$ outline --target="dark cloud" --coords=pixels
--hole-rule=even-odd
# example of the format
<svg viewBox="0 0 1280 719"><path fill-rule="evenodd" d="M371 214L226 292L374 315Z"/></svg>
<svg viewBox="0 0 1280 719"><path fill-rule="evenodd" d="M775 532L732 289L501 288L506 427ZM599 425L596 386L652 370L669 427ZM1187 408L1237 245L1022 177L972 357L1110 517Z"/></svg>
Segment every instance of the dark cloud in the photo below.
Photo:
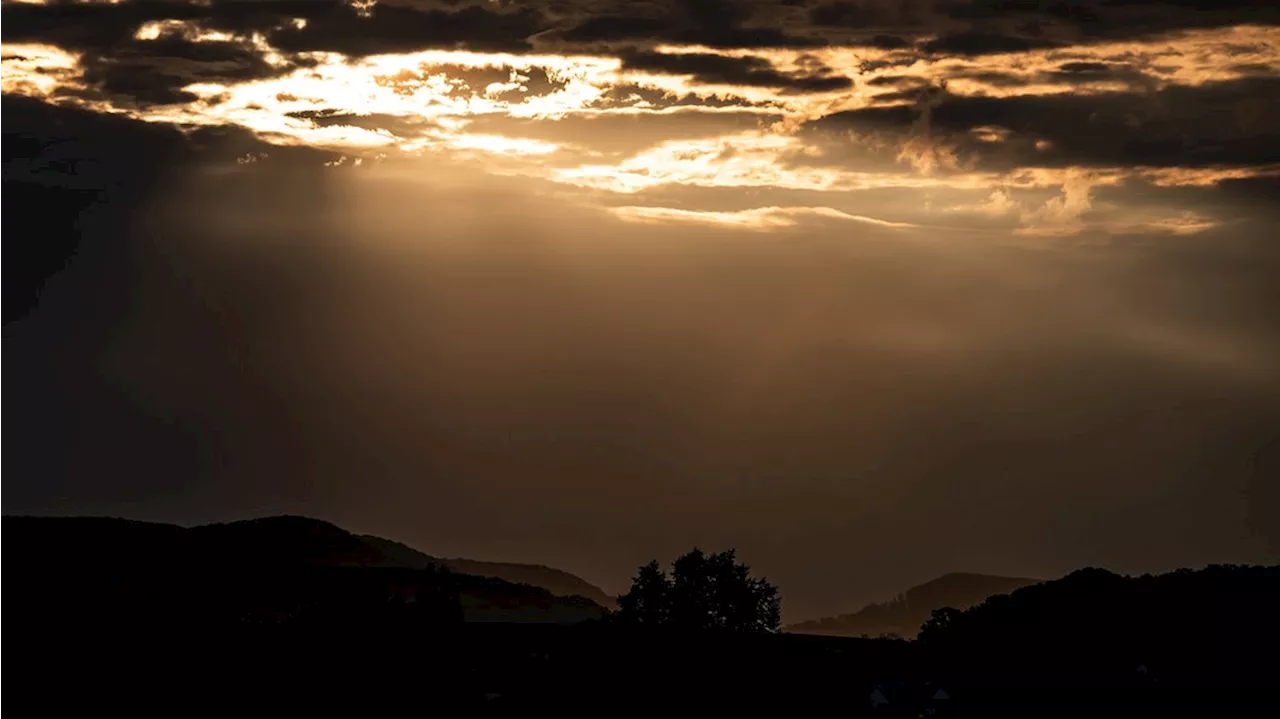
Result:
<svg viewBox="0 0 1280 719"><path fill-rule="evenodd" d="M881 75L865 80L864 84L875 87L886 86L891 86L896 87L901 86L916 87L930 84L928 79L917 76L905 75Z"/></svg>
<svg viewBox="0 0 1280 719"><path fill-rule="evenodd" d="M1057 42L1048 40L980 32L966 32L942 36L925 44L924 48L927 52L946 54L974 56L988 54L1021 52L1059 46Z"/></svg>
<svg viewBox="0 0 1280 719"><path fill-rule="evenodd" d="M418 10L390 4L376 6L368 18L356 17L350 7L340 4L324 10L312 9L299 16L308 19L307 25L300 29L289 26L275 32L270 37L273 44L287 51L333 51L356 56L384 53L405 52L433 48L452 48L478 51L517 52L531 48L528 37L545 28L545 21L541 13L529 6L508 10L496 10L473 5L454 10Z"/></svg>
<svg viewBox="0 0 1280 719"><path fill-rule="evenodd" d="M341 0L260 0L256 1L196 3L135 1L116 4L57 2L44 5L6 5L3 10L5 42L48 42L71 50L103 52L130 41L140 25L148 21L179 20L196 23L201 27L247 35L260 32L275 46L290 52L323 50L355 55L412 51L433 48L456 48L483 51L517 51L529 49L528 37L548 27L544 16L534 7L499 9L490 3L463 4L456 7L428 4L420 7L381 2L365 15ZM307 21L301 29L292 24L295 18Z"/></svg>
<svg viewBox="0 0 1280 719"><path fill-rule="evenodd" d="M912 42L904 38L892 35L878 34L871 37L867 44L879 49L890 50L895 50L904 49L912 46Z"/></svg>
<svg viewBox="0 0 1280 719"><path fill-rule="evenodd" d="M1097 75L1101 74L1105 75L1111 71L1111 65L1106 63L1092 62L1069 62L1058 66L1058 71L1063 73L1078 74Z"/></svg>
<svg viewBox="0 0 1280 719"><path fill-rule="evenodd" d="M849 128L860 132L889 133L902 130L916 121L920 113L915 107L907 105L894 105L892 106L874 106L857 110L837 112L810 123L811 127L840 129Z"/></svg>
<svg viewBox="0 0 1280 719"><path fill-rule="evenodd" d="M978 162L978 167L1001 169L1024 165L1053 166L1080 165L1124 166L1139 165L1203 167L1217 165L1265 165L1280 162L1280 138L1267 118L1280 117L1280 81L1275 78L1250 78L1206 84L1198 87L1171 86L1156 92L1035 95L1004 97L958 96L928 92L918 106L875 107L838 113L817 121L816 125L895 135L908 133L926 111L935 141L955 143L962 157ZM982 143L966 136L972 129L993 126L1011 130L1011 139L1003 143ZM1048 146L1035 147L1036 141L1048 141Z"/></svg>
<svg viewBox="0 0 1280 719"><path fill-rule="evenodd" d="M340 0L276 0L195 2L140 0L111 5L56 2L45 5L5 5L3 34L6 41L40 40L79 50L103 50L128 39L143 21L169 19L197 21L209 27L244 34L261 32L286 51L329 50L359 55L443 47L519 51L530 48L530 37L542 44L646 46L659 43L688 43L719 47L801 47L837 43L899 49L931 36L933 51L966 54L1050 46L1054 43L1123 38L1186 28L1280 23L1280 9L1267 0L1199 4L1182 2L1089 0L1071 3L1046 0L901 1L889 0L786 2L779 0L656 0L644 3L592 0L495 4L478 0L384 0L363 14ZM293 18L308 20L305 29L290 25Z"/></svg>
<svg viewBox="0 0 1280 719"><path fill-rule="evenodd" d="M6 96L3 103L3 178L7 204L26 207L23 213L10 212L5 215L5 323L19 319L35 308L45 285L90 244L97 260L107 259L112 266L129 251L115 232L127 232L136 218L132 214L166 183L201 163L236 167L236 160L250 155L268 160L276 167L321 167L333 154L304 148L270 146L240 128L208 127L183 132L173 126L57 106L29 98Z"/></svg>
<svg viewBox="0 0 1280 719"><path fill-rule="evenodd" d="M802 92L822 92L851 87L853 83L849 78L835 75L783 73L774 68L767 59L759 57L733 57L702 53L666 54L651 52L631 52L622 54L623 66L632 69L662 73L691 76L703 83L773 87Z"/></svg>
<svg viewBox="0 0 1280 719"><path fill-rule="evenodd" d="M1174 30L1219 27L1243 24L1267 25L1280 23L1280 7L1267 0L1229 0L1220 3L1207 0L1094 0L1093 7L1083 10L1073 6L1077 4L1059 1L1048 5L1062 18L1075 24L1085 38L1099 37L1115 39Z"/></svg>
<svg viewBox="0 0 1280 719"><path fill-rule="evenodd" d="M1042 0L972 0L968 2L950 3L945 12L950 19L969 22L973 28L1000 26L1008 29L1034 27L1038 32L1055 38L1069 41L1131 38L1174 30L1219 27L1241 24L1280 24L1280 9L1267 0L1242 0L1222 3L1193 0Z"/></svg>
<svg viewBox="0 0 1280 719"><path fill-rule="evenodd" d="M906 0L815 0L808 4L809 31L835 43L868 44L867 39L877 33L887 36L909 37L911 43L936 36L934 51L969 55L987 52L1010 51L1063 44L1142 37L1177 30L1249 24L1280 24L1280 8L1267 0L1246 0L1222 3L1151 0Z"/></svg>
<svg viewBox="0 0 1280 719"><path fill-rule="evenodd" d="M1268 177L1234 178L1221 181L1214 189L1221 193L1221 198L1229 201L1234 200L1243 200L1254 203L1254 210L1259 206L1273 209L1280 206L1280 176L1273 175Z"/></svg>
<svg viewBox="0 0 1280 719"><path fill-rule="evenodd" d="M1272 66L1261 63L1247 63L1245 64L1239 64L1231 66L1230 70L1236 73L1253 76L1270 76L1275 74L1275 70Z"/></svg>
<svg viewBox="0 0 1280 719"><path fill-rule="evenodd" d="M948 3L949 7L946 12L949 17L962 20L996 20L1014 15L1037 15L1049 17L1066 17L1097 18L1088 1L1071 3L1058 0L969 0L958 2Z"/></svg>
<svg viewBox="0 0 1280 719"><path fill-rule="evenodd" d="M183 2L127 2L115 4L97 3L78 3L68 0L56 1L44 4L4 4L0 11L3 22L0 31L5 43L24 42L52 44L65 49L79 52L102 53L116 46L129 44L139 27L145 22L164 19L189 20L209 17L210 9Z"/></svg>
<svg viewBox="0 0 1280 719"><path fill-rule="evenodd" d="M896 18L888 3L863 3L844 1L819 3L810 10L809 17L815 25L823 27L856 28L855 29L880 27Z"/></svg>
<svg viewBox="0 0 1280 719"><path fill-rule="evenodd" d="M1151 92L1156 91L1159 85L1158 80L1139 69L1122 63L1070 62L1058 66L1055 70L1035 77L1036 81L1083 83L1108 82L1116 82L1125 83L1135 90L1141 90Z"/></svg>
<svg viewBox="0 0 1280 719"><path fill-rule="evenodd" d="M1129 86L1128 92L1155 93L1161 84L1160 78L1144 72L1136 67L1123 63L1067 62L1050 71L1030 73L1014 73L991 69L961 69L950 73L948 79L968 79L998 88L1017 88L1032 84L1072 83L1084 85L1094 83L1121 83Z"/></svg>
<svg viewBox="0 0 1280 719"><path fill-rule="evenodd" d="M101 192L144 193L158 182L168 165L180 165L190 157L195 147L193 138L170 125L138 122L124 117L56 106L39 100L17 96L6 96L3 103L4 159L4 181L35 183L68 189Z"/></svg>
<svg viewBox="0 0 1280 719"><path fill-rule="evenodd" d="M109 53L84 54L80 62L84 81L92 91L111 97L119 106L179 103L194 101L196 96L181 89L187 85L204 82L229 84L279 76L310 65L308 61L289 61L274 65L267 62L260 51L238 42L188 42L180 38L163 36L155 41L126 41L113 48Z"/></svg>
<svg viewBox="0 0 1280 719"><path fill-rule="evenodd" d="M200 220L159 226L153 213L167 193L196 177L220 177L231 185L265 174L272 176L256 190L282 208L290 196L319 203L310 212L323 218L327 181L334 175L322 166L334 155L305 148L268 146L238 128L208 127L183 132L174 127L6 96L3 105L5 288L4 340L16 350L6 356L4 373L12 388L5 405L23 416L22 440L29 448L14 466L36 493L55 498L70 490L91 502L115 492L109 485L120 480L148 496L173 498L173 492L200 492L202 478L220 464L219 447L230 440L286 452L290 441L271 389L261 385L244 363L240 335L254 321L243 312L247 299L288 289L284 283L274 289L247 271L233 277L210 265L195 274L157 260L182 245ZM113 356L128 351L128 336L157 312L170 318L162 332L191 351L167 358L179 364L152 368L175 383L209 381L209 391L189 388L188 398L202 407L195 417L178 418L121 385ZM260 410L212 432L208 421L231 408L242 412L256 394ZM249 238L269 235L268 226L249 218ZM251 213L250 193L225 210ZM278 464L273 480L297 487ZM238 286L239 298L210 288ZM95 470L84 451L108 463Z"/></svg>
<svg viewBox="0 0 1280 719"><path fill-rule="evenodd" d="M936 91L933 87L926 85L907 87L899 90L877 94L874 99L879 103L888 105L892 104L905 103L913 104L921 102L934 95Z"/></svg>
<svg viewBox="0 0 1280 719"><path fill-rule="evenodd" d="M566 41L587 43L600 42L631 41L657 37L670 28L670 22L657 17L614 15L605 15L585 19L580 23L559 36Z"/></svg>
<svg viewBox="0 0 1280 719"><path fill-rule="evenodd" d="M288 61L273 66L246 39L196 42L191 31L166 27L154 39L140 39L135 36L144 23L161 20L208 21L216 10L177 2L140 2L113 4L54 3L47 5L4 6L4 41L52 44L81 54L80 64L89 96L108 97L121 106L191 102L195 96L182 90L184 86L199 82L227 83L267 78L293 71L307 62Z"/></svg>
<svg viewBox="0 0 1280 719"><path fill-rule="evenodd" d="M668 0L642 7L648 11L635 12L623 4L604 10L598 15L584 17L569 29L548 34L544 39L586 45L606 43L645 44L674 43L696 44L719 48L758 47L810 47L826 44L821 38L793 32L789 29L759 21L761 3L744 3L733 0Z"/></svg>

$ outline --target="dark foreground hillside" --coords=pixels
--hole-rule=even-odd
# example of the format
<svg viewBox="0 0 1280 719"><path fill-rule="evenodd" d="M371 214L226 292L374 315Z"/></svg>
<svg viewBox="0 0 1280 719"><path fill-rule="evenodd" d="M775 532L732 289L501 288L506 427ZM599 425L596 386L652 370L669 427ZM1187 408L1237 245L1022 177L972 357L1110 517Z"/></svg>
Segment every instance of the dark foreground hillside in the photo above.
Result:
<svg viewBox="0 0 1280 719"><path fill-rule="evenodd" d="M698 712L709 716L742 715L889 717L1015 717L1268 716L1279 706L1271 683L1220 688L1192 683L1160 685L1139 672L1113 676L1084 669L1053 686L994 676L984 682L938 679L943 674L921 647L908 642L777 635L746 637L684 637L632 632L605 626L467 624L427 630L396 625L217 632L195 630L140 634L125 626L74 636L40 633L30 626L5 634L7 702L42 713L123 711L134 717L237 713L335 716L428 715L460 711L505 717L547 712L563 716ZM873 707L877 694L888 703Z"/></svg>
<svg viewBox="0 0 1280 719"><path fill-rule="evenodd" d="M88 590L42 607L5 602L5 683L9 704L43 712L124 711L134 716L261 712L330 716L463 711L504 717L549 710L563 715L671 712L804 715L822 713L874 717L1234 717L1271 716L1277 711L1277 568L1215 568L1137 580L1086 570L935 621L917 642L791 635L685 635L597 620L573 625L462 622L446 592L408 604L355 594L348 603L275 623L248 623L219 612L216 598L174 596L172 609L160 612L132 611ZM1144 608L1154 589L1186 592ZM5 599L23 597L22 585L7 575Z"/></svg>
<svg viewBox="0 0 1280 719"><path fill-rule="evenodd" d="M130 716L251 715L373 716L387 714L654 714L912 717L1247 717L1280 715L1280 567L1218 567L1133 578L1091 569L989 599L969 610L937 610L915 641L780 634L681 633L601 616L597 604L498 579L469 576L431 565L416 570L384 563L353 537L313 523L281 533L279 523L198 532L140 524L114 527L101 541L86 541L95 533L22 533L22 523L5 518L4 684L7 704L33 714L122 713ZM488 622L466 621L468 603L489 603ZM76 562L62 561L74 549Z"/></svg>
<svg viewBox="0 0 1280 719"><path fill-rule="evenodd" d="M917 644L939 673L963 684L1072 685L1122 683L1131 680L1134 668L1157 685L1222 689L1280 685L1280 567L1218 566L1196 571L1183 569L1169 574L1126 577L1099 569L1082 569L1058 580L1029 586L1005 595L994 596L967 611L939 610L921 630Z"/></svg>

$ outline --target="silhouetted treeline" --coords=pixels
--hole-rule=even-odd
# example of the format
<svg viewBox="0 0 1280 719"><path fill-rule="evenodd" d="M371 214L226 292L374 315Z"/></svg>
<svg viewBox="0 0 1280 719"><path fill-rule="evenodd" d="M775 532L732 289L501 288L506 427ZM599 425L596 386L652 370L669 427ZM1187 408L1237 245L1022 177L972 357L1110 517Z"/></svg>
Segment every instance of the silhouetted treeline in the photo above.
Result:
<svg viewBox="0 0 1280 719"><path fill-rule="evenodd" d="M629 591L618 599L619 608L614 617L618 622L671 631L694 632L712 631L740 633L776 632L780 623L781 602L777 588L764 578L752 576L748 566L737 561L735 550L731 549L709 555L695 548L673 561L670 577L655 560L639 568Z"/></svg>

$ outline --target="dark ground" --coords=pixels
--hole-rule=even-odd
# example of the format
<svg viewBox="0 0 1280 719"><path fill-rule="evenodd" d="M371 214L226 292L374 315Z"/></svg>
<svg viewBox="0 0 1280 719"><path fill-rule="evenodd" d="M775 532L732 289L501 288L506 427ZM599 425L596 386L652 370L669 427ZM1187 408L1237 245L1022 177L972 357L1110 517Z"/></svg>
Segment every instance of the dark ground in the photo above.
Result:
<svg viewBox="0 0 1280 719"><path fill-rule="evenodd" d="M1267 716L1280 706L1272 686L1158 685L1136 673L1121 678L1082 670L1079 676L1016 676L946 684L949 700L932 702L937 670L920 646L901 641L818 638L798 635L682 638L630 632L613 627L479 624L413 630L355 626L318 631L272 629L134 634L125 625L75 637L40 636L39 628L10 623L5 680L9 706L40 714L123 712L133 716L182 716L220 713L335 716L424 715L457 711L507 716L531 713L639 715L660 712L762 715L930 716L979 717L1116 716ZM891 701L889 706L873 711L868 697L880 681Z"/></svg>

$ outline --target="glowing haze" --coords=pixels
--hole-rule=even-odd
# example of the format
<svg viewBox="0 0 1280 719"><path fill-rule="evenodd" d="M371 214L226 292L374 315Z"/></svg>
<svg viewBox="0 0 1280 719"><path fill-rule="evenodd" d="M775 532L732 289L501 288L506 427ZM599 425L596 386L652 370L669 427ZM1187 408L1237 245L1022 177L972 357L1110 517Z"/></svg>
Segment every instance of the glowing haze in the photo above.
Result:
<svg viewBox="0 0 1280 719"><path fill-rule="evenodd" d="M39 222L74 223L77 259L40 287L31 312L5 314L12 363L29 374L16 402L26 416L10 500L36 512L102 512L196 521L269 511L309 512L445 553L554 563L618 590L636 563L693 544L733 546L783 586L789 619L838 610L952 569L1046 576L1086 563L1134 570L1265 557L1268 521L1257 522L1255 457L1280 427L1280 250L1274 241L1280 169L1280 13L1271 2L903 0L561 0L480 0L3 2L5 187L99 193L61 219L35 205L10 211L6 242L40 243Z"/></svg>

